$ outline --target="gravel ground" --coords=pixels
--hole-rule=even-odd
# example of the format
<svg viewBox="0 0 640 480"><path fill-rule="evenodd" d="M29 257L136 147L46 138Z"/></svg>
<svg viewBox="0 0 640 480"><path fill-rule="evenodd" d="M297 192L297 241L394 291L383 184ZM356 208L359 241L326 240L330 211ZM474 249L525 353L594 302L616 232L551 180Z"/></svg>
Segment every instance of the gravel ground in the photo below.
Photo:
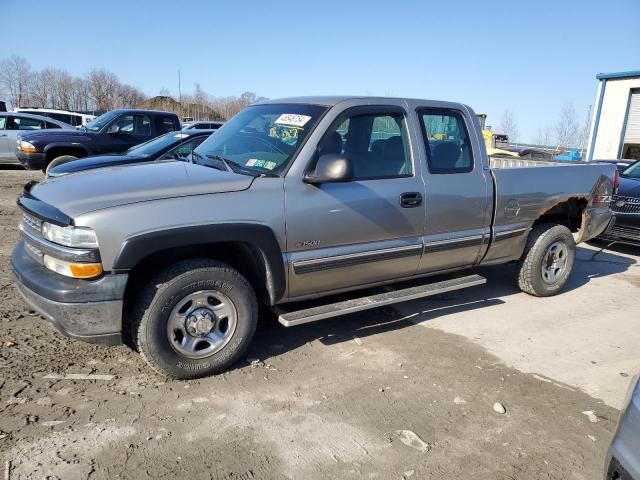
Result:
<svg viewBox="0 0 640 480"><path fill-rule="evenodd" d="M69 340L52 331L24 304L12 283L9 264L10 252L17 239L18 212L14 199L23 184L40 173L6 169L0 172L0 287L3 299L0 309L0 459L10 479L190 478L194 479L322 479L341 478L414 479L471 478L512 479L602 479L602 463L619 411L569 384L513 369L471 337L416 324L403 309L385 308L285 330L267 315L246 358L260 360L243 362L224 375L193 381L169 381L153 373L136 354L125 347L100 347ZM477 295L510 303L513 292L496 291L490 285L476 288ZM432 300L429 305L451 307L456 296ZM107 375L90 380L67 379L68 374ZM486 315L501 305L487 300L482 305ZM496 267L496 277L511 275L510 267ZM424 302L413 307L424 315ZM638 289L640 272L632 271ZM591 421L582 411L594 410ZM506 413L493 410L501 405Z"/></svg>

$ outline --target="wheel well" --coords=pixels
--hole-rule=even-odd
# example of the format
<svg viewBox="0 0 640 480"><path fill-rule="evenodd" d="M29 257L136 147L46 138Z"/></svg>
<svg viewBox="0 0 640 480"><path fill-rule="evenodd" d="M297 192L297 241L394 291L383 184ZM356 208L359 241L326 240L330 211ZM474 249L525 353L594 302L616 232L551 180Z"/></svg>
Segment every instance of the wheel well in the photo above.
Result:
<svg viewBox="0 0 640 480"><path fill-rule="evenodd" d="M71 147L62 146L58 147L54 147L48 150L46 157L48 162L62 155L71 155L79 158L83 157L87 155L87 153L84 149L76 147Z"/></svg>
<svg viewBox="0 0 640 480"><path fill-rule="evenodd" d="M573 233L580 231L584 223L583 218L587 205L587 200L583 198L571 198L553 206L553 207L542 212L538 219L534 223L534 227L541 223L553 223L566 226Z"/></svg>
<svg viewBox="0 0 640 480"><path fill-rule="evenodd" d="M253 288L260 303L267 305L273 303L270 292L270 273L262 252L251 244L243 242L217 242L219 243L204 244L172 248L155 252L145 257L130 270L125 296L125 309L129 308L136 295L151 279L156 274L171 264L183 260L197 258L206 258L219 261L226 264L240 272L247 280Z"/></svg>

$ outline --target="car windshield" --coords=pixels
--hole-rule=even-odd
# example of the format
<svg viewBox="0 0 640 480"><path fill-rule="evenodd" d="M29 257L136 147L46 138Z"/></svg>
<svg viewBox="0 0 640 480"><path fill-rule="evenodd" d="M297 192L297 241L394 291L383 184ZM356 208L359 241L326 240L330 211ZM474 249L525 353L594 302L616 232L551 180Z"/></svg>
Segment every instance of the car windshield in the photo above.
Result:
<svg viewBox="0 0 640 480"><path fill-rule="evenodd" d="M637 161L625 169L620 175L629 178L640 179L640 161Z"/></svg>
<svg viewBox="0 0 640 480"><path fill-rule="evenodd" d="M316 105L296 104L267 104L247 107L232 118L194 150L193 162L217 168L222 160L231 168L235 165L239 171L249 171L255 174L277 174L284 170L317 122L321 115L326 111L326 107Z"/></svg>
<svg viewBox="0 0 640 480"><path fill-rule="evenodd" d="M85 125L85 127L87 130L96 132L100 130L113 119L119 115L119 113L115 111L111 111L99 116Z"/></svg>
<svg viewBox="0 0 640 480"><path fill-rule="evenodd" d="M178 132L171 132L130 148L127 152L127 155L138 157L146 158L176 144L176 145L185 139L189 138L189 134Z"/></svg>

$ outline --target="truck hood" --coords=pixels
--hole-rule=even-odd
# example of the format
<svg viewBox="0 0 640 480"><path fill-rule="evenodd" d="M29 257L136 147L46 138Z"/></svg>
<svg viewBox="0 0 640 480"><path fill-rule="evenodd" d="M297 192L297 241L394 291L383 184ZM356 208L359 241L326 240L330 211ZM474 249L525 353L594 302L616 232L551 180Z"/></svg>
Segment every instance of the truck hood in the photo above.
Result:
<svg viewBox="0 0 640 480"><path fill-rule="evenodd" d="M77 141L80 139L87 139L92 137L95 133L77 129L41 129L43 130L21 132L20 137L25 140L30 141L38 141L53 142L61 140L70 139Z"/></svg>
<svg viewBox="0 0 640 480"><path fill-rule="evenodd" d="M618 195L628 197L636 197L640 198L640 179L625 177L620 177L620 182L618 191Z"/></svg>
<svg viewBox="0 0 640 480"><path fill-rule="evenodd" d="M96 210L133 203L175 197L240 191L249 188L254 177L179 161L168 161L95 169L48 179L32 187L30 192L33 197L53 206L72 218Z"/></svg>

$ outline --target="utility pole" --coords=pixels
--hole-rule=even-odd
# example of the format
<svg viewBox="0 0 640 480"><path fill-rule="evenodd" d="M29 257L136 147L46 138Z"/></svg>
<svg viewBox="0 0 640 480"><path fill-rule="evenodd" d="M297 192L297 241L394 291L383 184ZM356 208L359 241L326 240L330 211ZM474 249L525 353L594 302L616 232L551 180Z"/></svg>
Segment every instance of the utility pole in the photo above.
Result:
<svg viewBox="0 0 640 480"><path fill-rule="evenodd" d="M179 93L180 117L180 121L182 121L182 108L181 89L181 73L179 68L178 70L178 87Z"/></svg>

